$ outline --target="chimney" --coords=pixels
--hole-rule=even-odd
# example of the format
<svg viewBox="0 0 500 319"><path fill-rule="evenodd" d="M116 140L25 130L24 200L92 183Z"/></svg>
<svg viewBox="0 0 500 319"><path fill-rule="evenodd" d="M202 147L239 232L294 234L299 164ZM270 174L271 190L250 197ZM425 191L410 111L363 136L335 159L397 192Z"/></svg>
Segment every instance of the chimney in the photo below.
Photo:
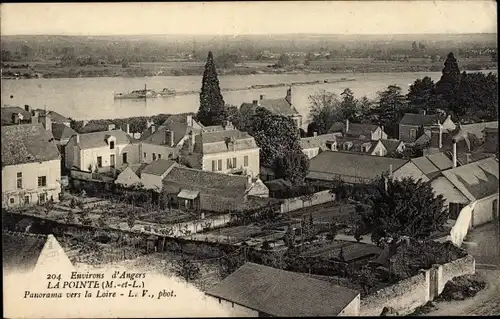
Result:
<svg viewBox="0 0 500 319"><path fill-rule="evenodd" d="M346 119L346 124L345 131L348 132L349 130L349 119Z"/></svg>
<svg viewBox="0 0 500 319"><path fill-rule="evenodd" d="M286 99L291 106L292 104L292 87L290 86L287 91Z"/></svg>
<svg viewBox="0 0 500 319"><path fill-rule="evenodd" d="M187 115L187 125L190 127L194 126L193 125L193 119L192 115Z"/></svg>
<svg viewBox="0 0 500 319"><path fill-rule="evenodd" d="M456 168L457 166L457 156L456 145L456 141L454 138L453 143L453 168Z"/></svg>
<svg viewBox="0 0 500 319"><path fill-rule="evenodd" d="M195 135L193 131L190 131L190 139L189 144L191 154L193 151L194 153L195 139Z"/></svg>
<svg viewBox="0 0 500 319"><path fill-rule="evenodd" d="M265 96L266 95L260 95L260 100L264 100Z"/></svg>
<svg viewBox="0 0 500 319"><path fill-rule="evenodd" d="M12 116L12 123L15 124L19 124L20 118L19 119L19 114L17 113L13 113Z"/></svg>
<svg viewBox="0 0 500 319"><path fill-rule="evenodd" d="M115 128L115 124L108 124L108 131L114 130Z"/></svg>
<svg viewBox="0 0 500 319"><path fill-rule="evenodd" d="M431 129L431 136L430 147L435 148L442 148L442 130L440 125L438 126L433 126Z"/></svg>
<svg viewBox="0 0 500 319"><path fill-rule="evenodd" d="M421 111L420 109L420 114L425 116L426 115L426 111L427 110L423 109Z"/></svg>
<svg viewBox="0 0 500 319"><path fill-rule="evenodd" d="M165 143L171 147L175 146L174 145L174 132L169 130L165 130Z"/></svg>
<svg viewBox="0 0 500 319"><path fill-rule="evenodd" d="M393 174L393 166L391 163L389 166L389 177L392 178Z"/></svg>
<svg viewBox="0 0 500 319"><path fill-rule="evenodd" d="M34 124L39 123L39 111L35 110L31 112L31 123ZM28 106L27 106L28 108L30 107Z"/></svg>
<svg viewBox="0 0 500 319"><path fill-rule="evenodd" d="M24 107L26 111L30 113L31 115L31 107L29 105L25 105Z"/></svg>
<svg viewBox="0 0 500 319"><path fill-rule="evenodd" d="M50 116L46 115L44 117L44 121L42 123L45 128L46 131L51 131L52 129L52 122Z"/></svg>
<svg viewBox="0 0 500 319"><path fill-rule="evenodd" d="M78 134L75 135L76 139L76 142L77 144L80 143L80 135Z"/></svg>
<svg viewBox="0 0 500 319"><path fill-rule="evenodd" d="M259 101L257 100L253 100L252 104L254 105L252 106L258 106L259 105Z"/></svg>
<svg viewBox="0 0 500 319"><path fill-rule="evenodd" d="M317 131L313 132L313 136L316 137L317 136L317 132L315 132Z"/></svg>
<svg viewBox="0 0 500 319"><path fill-rule="evenodd" d="M151 130L151 133L154 133L156 129L154 124L150 124L150 126L149 126Z"/></svg>
<svg viewBox="0 0 500 319"><path fill-rule="evenodd" d="M247 190L251 187L253 183L252 181L252 177L251 175L247 175L246 188Z"/></svg>

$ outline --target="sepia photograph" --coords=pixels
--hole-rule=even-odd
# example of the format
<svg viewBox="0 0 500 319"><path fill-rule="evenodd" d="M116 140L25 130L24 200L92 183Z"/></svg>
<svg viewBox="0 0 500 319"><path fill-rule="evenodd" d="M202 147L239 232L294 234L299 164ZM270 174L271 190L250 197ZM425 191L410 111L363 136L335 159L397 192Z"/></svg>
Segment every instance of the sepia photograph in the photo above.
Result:
<svg viewBox="0 0 500 319"><path fill-rule="evenodd" d="M492 0L374 1L265 1L57 3L0 3L3 318L305 317L358 316L500 316L500 254L497 20L497 2Z"/></svg>

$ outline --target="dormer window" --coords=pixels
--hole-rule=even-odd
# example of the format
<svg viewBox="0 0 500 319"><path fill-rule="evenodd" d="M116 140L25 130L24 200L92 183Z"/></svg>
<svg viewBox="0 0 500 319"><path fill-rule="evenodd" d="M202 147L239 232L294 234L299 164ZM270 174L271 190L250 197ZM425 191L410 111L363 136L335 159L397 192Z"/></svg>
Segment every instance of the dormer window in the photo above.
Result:
<svg viewBox="0 0 500 319"><path fill-rule="evenodd" d="M110 149L114 149L115 147L115 142L114 141L110 141L109 143Z"/></svg>
<svg viewBox="0 0 500 319"><path fill-rule="evenodd" d="M352 142L345 142L343 145L343 150L347 151L351 149L352 145Z"/></svg>

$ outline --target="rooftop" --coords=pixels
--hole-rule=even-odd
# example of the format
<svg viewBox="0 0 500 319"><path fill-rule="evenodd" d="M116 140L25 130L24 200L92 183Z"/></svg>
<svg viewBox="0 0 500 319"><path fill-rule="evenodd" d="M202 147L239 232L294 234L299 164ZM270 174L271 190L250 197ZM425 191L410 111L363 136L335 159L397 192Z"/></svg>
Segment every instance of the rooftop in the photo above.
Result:
<svg viewBox="0 0 500 319"><path fill-rule="evenodd" d="M72 136L78 134L73 129L61 123L52 123L52 133L55 139L58 140L68 139Z"/></svg>
<svg viewBox="0 0 500 319"><path fill-rule="evenodd" d="M207 291L209 295L227 300L272 316L296 317L309 316L335 316L341 313L350 302L360 294L356 291L324 281L312 278L306 275L277 269L252 263L246 263L241 267L218 284Z"/></svg>
<svg viewBox="0 0 500 319"><path fill-rule="evenodd" d="M38 109L36 110L40 112L39 114L43 116L46 112L50 118L52 122L57 123L61 123L70 122L70 119L54 111L46 111L42 109Z"/></svg>
<svg viewBox="0 0 500 319"><path fill-rule="evenodd" d="M45 130L41 123L29 124L20 125L2 126L2 141L1 150L2 166L48 161L60 159L60 154L55 143L53 142L54 138L50 132Z"/></svg>
<svg viewBox="0 0 500 319"><path fill-rule="evenodd" d="M79 136L80 141L79 145L81 149L88 149L92 148L109 147L106 141L108 137L112 136L116 138L116 144L119 145L128 144L132 143L133 139L125 132L121 130L113 130L109 131L104 131L81 134Z"/></svg>
<svg viewBox="0 0 500 319"><path fill-rule="evenodd" d="M332 125L328 131L330 133L342 132L349 136L359 136L363 135L367 137L371 136L371 133L375 131L379 126L372 124L365 124L355 123L349 122L349 127L346 132L346 122L337 122Z"/></svg>
<svg viewBox="0 0 500 319"><path fill-rule="evenodd" d="M362 153L371 153L379 142L378 140L374 141L370 140L360 139L352 137L338 137L337 140L337 147L339 151L344 151ZM352 147L347 150L344 150L343 145L344 147L345 143L350 143ZM365 147L364 151L363 147Z"/></svg>
<svg viewBox="0 0 500 319"><path fill-rule="evenodd" d="M435 114L431 115L415 114L411 113L405 113L399 124L402 125L408 125L421 126L421 125L425 126L434 125L438 124L440 118L439 115Z"/></svg>
<svg viewBox="0 0 500 319"><path fill-rule="evenodd" d="M240 107L240 109L243 113L251 109L254 109L258 107L262 107L266 109L275 114L286 116L301 115L286 98L282 98L268 99L264 98L259 100L257 104L251 103L243 103Z"/></svg>
<svg viewBox="0 0 500 319"><path fill-rule="evenodd" d="M498 160L492 157L490 157L485 159L468 164L444 171L442 173L446 178L466 196L469 200L474 201L498 193L499 187L499 164Z"/></svg>
<svg viewBox="0 0 500 319"><path fill-rule="evenodd" d="M391 139L382 139L381 142L386 149L388 153L389 154L395 152L397 149L403 142L399 140Z"/></svg>
<svg viewBox="0 0 500 319"><path fill-rule="evenodd" d="M193 151L206 154L241 150L258 148L254 138L247 133L234 129L226 130L211 132L206 132L196 136L195 139L195 147Z"/></svg>
<svg viewBox="0 0 500 319"><path fill-rule="evenodd" d="M174 165L176 164L176 163L170 160L164 159L159 159L157 160L152 162L146 166L141 170L141 174L148 174L152 175L161 176L166 172Z"/></svg>
<svg viewBox="0 0 500 319"><path fill-rule="evenodd" d="M33 270L37 263L43 248L47 240L47 236L43 235L8 231L2 230L3 247L2 248L3 264L5 268L16 270Z"/></svg>
<svg viewBox="0 0 500 319"><path fill-rule="evenodd" d="M333 133L329 134L324 134L311 137L307 137L303 138L300 139L300 145L302 149L316 148L317 147L324 148L326 144L326 142L331 141L333 142L336 141L337 135Z"/></svg>
<svg viewBox="0 0 500 319"><path fill-rule="evenodd" d="M334 174L340 176L347 176L366 179L373 179L381 174L390 170L390 166L392 165L393 172L400 168L408 162L408 160L392 158L355 153L350 153L331 151L325 151L310 160L310 165L308 178L314 178L315 172L320 173Z"/></svg>

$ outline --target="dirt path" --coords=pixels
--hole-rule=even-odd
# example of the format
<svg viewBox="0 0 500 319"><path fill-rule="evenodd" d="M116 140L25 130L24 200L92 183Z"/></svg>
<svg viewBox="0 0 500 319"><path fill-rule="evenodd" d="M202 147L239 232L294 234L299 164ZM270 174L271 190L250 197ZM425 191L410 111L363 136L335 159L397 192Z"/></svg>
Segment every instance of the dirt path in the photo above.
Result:
<svg viewBox="0 0 500 319"><path fill-rule="evenodd" d="M478 293L475 297L461 301L441 302L435 302L436 309L424 315L425 316L456 316L479 315L500 315L500 270L494 270L478 269L477 272L481 279L486 282L486 288Z"/></svg>

